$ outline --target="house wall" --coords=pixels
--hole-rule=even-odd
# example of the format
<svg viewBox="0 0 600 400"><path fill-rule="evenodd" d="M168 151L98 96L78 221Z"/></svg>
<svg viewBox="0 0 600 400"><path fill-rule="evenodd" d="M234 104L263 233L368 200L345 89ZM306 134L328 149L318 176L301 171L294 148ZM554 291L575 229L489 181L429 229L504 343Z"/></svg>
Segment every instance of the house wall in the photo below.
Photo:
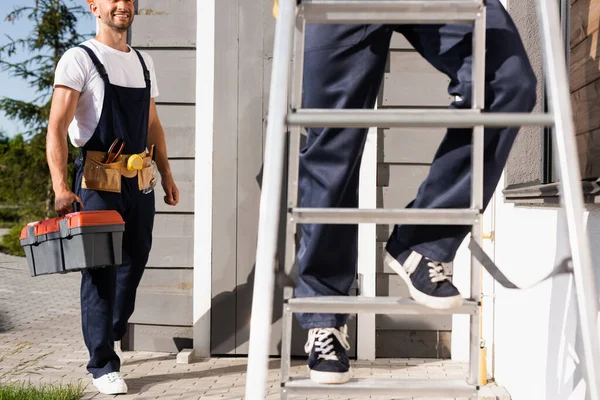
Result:
<svg viewBox="0 0 600 400"><path fill-rule="evenodd" d="M507 290L495 284L495 304L493 366L496 381L508 390L513 400L538 399L542 400L585 399L585 387L583 357L577 314L576 298L571 274L553 278L528 290ZM526 286L536 281L552 270L560 261L569 256L568 243L564 213L555 207L544 208L524 207L500 202L497 207L495 252L497 265L517 284ZM596 205L586 210L587 231L590 238L597 285L600 285L600 209Z"/></svg>
<svg viewBox="0 0 600 400"><path fill-rule="evenodd" d="M153 58L160 94L156 99L158 114L165 131L169 158L173 176L180 192L180 202L175 208L167 205L163 202L164 193L159 181L155 189L156 203L156 214L153 235L153 245L148 264L137 294L135 311L131 318L128 335L124 342L126 348L140 350L169 351L175 352L185 347L191 347L192 335L192 313L194 230L194 133L196 62L196 0L137 0L135 20L130 33L130 43L133 47L146 52Z"/></svg>
<svg viewBox="0 0 600 400"><path fill-rule="evenodd" d="M264 140L266 124L275 22L271 12L272 3L268 0L220 0L216 3L215 98L213 200L212 291L213 295L211 345L213 354L247 354L250 313L252 294ZM380 130L377 179L363 184L378 186L378 207L402 207L411 201L427 171L444 130L400 130ZM449 80L420 57L401 36L395 35L379 102L380 107L445 107L452 101L446 90ZM449 356L449 347L439 345L448 342L452 318L379 316L377 320L377 355L381 357L395 356L428 357ZM405 286L398 277L385 269L379 259L377 281L377 295L403 296L407 294ZM279 354L281 291L276 290L271 355ZM301 356L305 335L295 322L292 352ZM380 227L377 238L381 251L388 227ZM351 318L349 329L354 340L355 320Z"/></svg>
<svg viewBox="0 0 600 400"><path fill-rule="evenodd" d="M215 3L216 38L215 43L215 74L213 192L212 294L211 353L217 355L247 355L248 349L250 316L252 300L262 175L275 25L271 0L220 0ZM270 354L280 355L281 319L283 307L283 291L278 287L275 292ZM294 319L292 347L292 355L304 355L303 346L307 336ZM349 322L349 330L355 338L355 318ZM279 263L283 264L283 242L281 242ZM354 345L351 354L355 351Z"/></svg>
<svg viewBox="0 0 600 400"><path fill-rule="evenodd" d="M507 163L506 172L506 181L503 189L507 185L534 182L541 183L544 179L544 128L537 126L521 127ZM536 1L526 0L508 0L503 3L508 10L519 32L532 67L538 82L537 89L536 103L533 112L543 112L544 92L541 45L536 8Z"/></svg>
<svg viewBox="0 0 600 400"><path fill-rule="evenodd" d="M378 130L377 181L377 208L403 208L413 200L422 181L426 178L436 151L445 133L443 128L396 128ZM432 108L445 109L453 99L447 92L449 78L430 65L408 42L402 35L394 32L378 103L379 108ZM450 357L450 341L452 326L452 316L432 316L376 315L376 357ZM401 278L383 263L384 249L393 225L379 225L377 229L376 296L408 297L408 288Z"/></svg>

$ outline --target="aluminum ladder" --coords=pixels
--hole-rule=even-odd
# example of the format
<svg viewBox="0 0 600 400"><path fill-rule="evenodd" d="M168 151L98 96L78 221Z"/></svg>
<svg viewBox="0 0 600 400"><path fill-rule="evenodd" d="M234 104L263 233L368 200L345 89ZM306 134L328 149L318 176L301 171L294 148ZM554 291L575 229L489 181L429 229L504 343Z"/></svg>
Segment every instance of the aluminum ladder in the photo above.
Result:
<svg viewBox="0 0 600 400"><path fill-rule="evenodd" d="M598 296L595 288L589 244L584 225L582 192L564 53L561 41L558 5L555 0L537 0L551 113L480 113L484 106L484 88L486 16L485 0L290 0L280 0L276 27L260 212L251 323L246 391L246 400L265 400L275 278L279 270L277 263L280 206L288 126L289 130L288 189L285 271L290 271L296 257L294 238L297 224L311 223L344 224L372 223L383 224L451 224L472 225L472 242L482 245L483 171L483 126L496 127L534 125L554 127L559 164L561 201L566 213L574 276L590 399L600 400L598 325ZM329 297L293 298L293 289L287 285L284 290L284 301L281 367L281 399L296 395L328 395L415 397L458 397L479 398L480 336L481 264L473 254L471 260L471 293L460 308L444 311L428 309L409 299L382 297ZM473 44L472 110L345 110L301 109L304 28L306 23L372 23L385 24L470 23L474 25ZM440 127L473 128L472 181L471 205L469 209L314 209L297 207L298 165L301 127ZM291 380L289 376L293 312L404 314L470 314L470 357L468 378L464 380L353 380L342 385L322 385L305 378Z"/></svg>

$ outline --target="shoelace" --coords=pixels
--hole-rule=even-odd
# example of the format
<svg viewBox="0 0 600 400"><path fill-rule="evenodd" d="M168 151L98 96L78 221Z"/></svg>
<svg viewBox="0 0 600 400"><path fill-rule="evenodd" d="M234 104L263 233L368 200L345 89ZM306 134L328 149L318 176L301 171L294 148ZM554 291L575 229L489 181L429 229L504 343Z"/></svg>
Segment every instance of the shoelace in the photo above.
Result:
<svg viewBox="0 0 600 400"><path fill-rule="evenodd" d="M348 337L347 332L347 327L343 326L340 330L333 328L314 328L309 331L308 339L305 345L305 352L308 353L312 350L313 346L316 346L316 350L319 354L319 358L330 360L337 360L337 356L333 342L334 338L336 338L345 350L349 350L350 346L347 340Z"/></svg>
<svg viewBox="0 0 600 400"><path fill-rule="evenodd" d="M122 377L120 373L118 372L112 372L107 374L107 379L112 383L118 380L122 379Z"/></svg>
<svg viewBox="0 0 600 400"><path fill-rule="evenodd" d="M448 279L448 277L445 273L442 263L436 262L429 260L427 264L429 268L429 275L433 283L440 282Z"/></svg>

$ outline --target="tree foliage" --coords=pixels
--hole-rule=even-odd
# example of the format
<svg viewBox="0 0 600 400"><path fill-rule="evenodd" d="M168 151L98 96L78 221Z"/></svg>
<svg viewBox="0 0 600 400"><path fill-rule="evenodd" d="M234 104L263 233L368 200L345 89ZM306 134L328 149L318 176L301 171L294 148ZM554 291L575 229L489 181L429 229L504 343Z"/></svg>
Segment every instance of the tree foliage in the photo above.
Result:
<svg viewBox="0 0 600 400"><path fill-rule="evenodd" d="M18 206L23 222L37 220L53 216L53 194L50 175L46 159L46 149L45 145L55 68L64 52L89 38L91 34L82 34L77 31L78 18L90 16L83 7L73 0L24 0L22 4L6 15L5 22L16 24L28 20L33 24L32 31L24 37L14 37L10 35L0 39L0 69L9 73L12 78L25 81L28 86L34 89L36 94L33 99L24 100L19 98L17 93L9 97L0 98L0 111L4 112L9 119L20 121L25 130L15 137L9 138L0 132L0 205ZM69 165L71 165L76 151L71 147Z"/></svg>
<svg viewBox="0 0 600 400"><path fill-rule="evenodd" d="M20 121L25 128L23 132L12 139L0 135L0 204L19 205L27 218L41 218L50 216L53 212L53 195L50 176L45 156L45 142L55 70L57 64L64 52L80 43L90 36L81 34L77 31L77 22L79 18L89 15L83 7L70 0L30 0L31 4L17 7L4 18L6 22L16 24L27 18L33 25L32 31L24 37L16 38L10 35L5 36L6 42L0 46L0 68L13 78L25 81L36 93L35 98L28 100L17 99L17 95L0 99L0 109L11 119ZM71 148L71 159L75 152Z"/></svg>

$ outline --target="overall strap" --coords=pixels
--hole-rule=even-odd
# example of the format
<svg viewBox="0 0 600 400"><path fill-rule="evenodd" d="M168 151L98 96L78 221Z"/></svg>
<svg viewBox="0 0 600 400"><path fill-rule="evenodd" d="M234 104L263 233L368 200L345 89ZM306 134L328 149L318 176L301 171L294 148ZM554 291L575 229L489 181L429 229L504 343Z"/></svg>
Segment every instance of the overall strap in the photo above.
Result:
<svg viewBox="0 0 600 400"><path fill-rule="evenodd" d="M151 84L150 73L147 67L143 57L139 51L135 49L133 49L136 53L141 63L147 88L150 88Z"/></svg>
<svg viewBox="0 0 600 400"><path fill-rule="evenodd" d="M114 96L116 95L113 90L108 75L104 66L100 61L95 53L88 47L82 44L78 45L78 47L82 48L89 56L105 84L104 104L106 105L106 102L109 96ZM114 133L117 138L124 140L123 134L122 136L119 130L115 128ZM114 110L118 115L120 120L124 120L122 119L120 110L117 106ZM87 150L87 144L81 147L84 154ZM80 151L79 157L83 160L85 155ZM103 105L101 116L107 111Z"/></svg>
<svg viewBox="0 0 600 400"><path fill-rule="evenodd" d="M78 47L82 48L88 54L97 70L103 80L106 84L110 84L109 80L108 75L104 66L100 61L96 55L91 49L86 46L82 44L81 43Z"/></svg>

